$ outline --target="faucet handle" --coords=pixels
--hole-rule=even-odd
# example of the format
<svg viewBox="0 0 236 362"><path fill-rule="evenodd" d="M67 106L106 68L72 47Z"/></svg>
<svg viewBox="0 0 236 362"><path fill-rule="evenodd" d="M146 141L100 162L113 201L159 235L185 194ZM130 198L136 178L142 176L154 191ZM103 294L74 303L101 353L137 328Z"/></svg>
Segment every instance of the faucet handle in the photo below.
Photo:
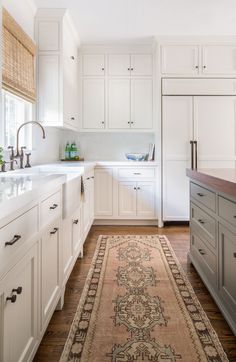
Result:
<svg viewBox="0 0 236 362"><path fill-rule="evenodd" d="M3 161L1 165L1 172L6 172L6 163L8 162L4 161Z"/></svg>
<svg viewBox="0 0 236 362"><path fill-rule="evenodd" d="M30 157L31 153L27 153L25 154L26 156L26 163L25 168L30 168L31 167L30 162Z"/></svg>
<svg viewBox="0 0 236 362"><path fill-rule="evenodd" d="M10 158L13 159L14 157L14 147L12 146L8 146L8 149L12 151L11 152Z"/></svg>
<svg viewBox="0 0 236 362"><path fill-rule="evenodd" d="M13 158L14 159L11 159L9 163L10 163L10 171L14 171L14 161L17 165L18 164L17 160Z"/></svg>
<svg viewBox="0 0 236 362"><path fill-rule="evenodd" d="M22 146L21 149L21 155L25 154L24 153L24 151L23 150L27 148L24 146Z"/></svg>

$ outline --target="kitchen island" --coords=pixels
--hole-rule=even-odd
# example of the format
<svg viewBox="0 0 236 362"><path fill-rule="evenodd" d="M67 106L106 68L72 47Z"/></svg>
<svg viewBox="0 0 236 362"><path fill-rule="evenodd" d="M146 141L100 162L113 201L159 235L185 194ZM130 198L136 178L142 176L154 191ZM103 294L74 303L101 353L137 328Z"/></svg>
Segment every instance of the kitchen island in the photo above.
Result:
<svg viewBox="0 0 236 362"><path fill-rule="evenodd" d="M190 246L189 257L226 319L235 334L236 334L236 169L207 169L193 170L187 169L187 175L190 179Z"/></svg>

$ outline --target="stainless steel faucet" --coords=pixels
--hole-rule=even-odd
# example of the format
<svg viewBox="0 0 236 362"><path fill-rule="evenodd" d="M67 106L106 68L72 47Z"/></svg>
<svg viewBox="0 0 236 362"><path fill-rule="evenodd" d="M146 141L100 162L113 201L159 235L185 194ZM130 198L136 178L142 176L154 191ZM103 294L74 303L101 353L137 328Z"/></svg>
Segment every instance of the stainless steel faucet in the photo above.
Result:
<svg viewBox="0 0 236 362"><path fill-rule="evenodd" d="M43 127L39 122L35 121L29 121L27 122L26 122L22 124L21 125L18 129L17 132L16 150L16 153L15 158L19 158L21 155L19 148L19 135L20 131L25 125L32 124L37 125L41 128L43 135L43 139L45 139L45 131Z"/></svg>

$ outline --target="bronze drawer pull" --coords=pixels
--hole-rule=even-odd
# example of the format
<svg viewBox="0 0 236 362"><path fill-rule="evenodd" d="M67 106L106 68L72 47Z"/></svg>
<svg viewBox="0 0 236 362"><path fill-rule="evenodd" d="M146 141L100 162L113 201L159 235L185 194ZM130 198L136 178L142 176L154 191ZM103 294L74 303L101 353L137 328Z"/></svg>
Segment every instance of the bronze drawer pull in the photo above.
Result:
<svg viewBox="0 0 236 362"><path fill-rule="evenodd" d="M22 292L23 288L22 287L18 287L14 289L12 289L12 293L14 293L14 292L18 294L19 296Z"/></svg>
<svg viewBox="0 0 236 362"><path fill-rule="evenodd" d="M141 173L139 172L134 172L134 175L141 175Z"/></svg>
<svg viewBox="0 0 236 362"><path fill-rule="evenodd" d="M58 206L58 204L54 204L49 208L52 210L56 209Z"/></svg>
<svg viewBox="0 0 236 362"><path fill-rule="evenodd" d="M200 224L204 224L205 223L202 219L198 219L198 221Z"/></svg>
<svg viewBox="0 0 236 362"><path fill-rule="evenodd" d="M77 225L79 221L78 219L74 220L73 219L73 224L76 224Z"/></svg>
<svg viewBox="0 0 236 362"><path fill-rule="evenodd" d="M11 301L11 303L15 303L17 298L17 295L13 294L11 297L7 297L6 300L7 301Z"/></svg>
<svg viewBox="0 0 236 362"><path fill-rule="evenodd" d="M50 232L51 235L56 234L56 233L59 229L58 228L54 228L54 230Z"/></svg>
<svg viewBox="0 0 236 362"><path fill-rule="evenodd" d="M234 258L236 258L236 252L233 253Z"/></svg>
<svg viewBox="0 0 236 362"><path fill-rule="evenodd" d="M10 246L14 244L20 239L21 239L21 235L14 235L13 239L10 241L5 243L5 246L9 246L8 245Z"/></svg>
<svg viewBox="0 0 236 362"><path fill-rule="evenodd" d="M202 249L198 249L198 250L201 255L205 255L206 254Z"/></svg>
<svg viewBox="0 0 236 362"><path fill-rule="evenodd" d="M205 195L202 193L197 193L198 196L203 197Z"/></svg>

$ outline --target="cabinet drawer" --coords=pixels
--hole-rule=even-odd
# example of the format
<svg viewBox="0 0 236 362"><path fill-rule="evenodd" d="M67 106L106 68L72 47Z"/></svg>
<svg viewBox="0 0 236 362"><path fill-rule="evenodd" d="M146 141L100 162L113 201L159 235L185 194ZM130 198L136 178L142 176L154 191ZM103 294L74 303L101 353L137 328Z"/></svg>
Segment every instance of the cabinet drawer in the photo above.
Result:
<svg viewBox="0 0 236 362"><path fill-rule="evenodd" d="M41 226L43 226L49 224L56 218L60 216L61 212L61 193L60 191L50 196L41 203Z"/></svg>
<svg viewBox="0 0 236 362"><path fill-rule="evenodd" d="M216 209L216 194L213 192L205 188L191 182L190 187L190 191L191 197L195 198L195 199L206 207L213 211L217 210Z"/></svg>
<svg viewBox="0 0 236 362"><path fill-rule="evenodd" d="M201 270L212 284L216 285L217 277L217 263L216 256L196 234L195 232L192 232L191 237L191 246L190 244L191 255L193 256Z"/></svg>
<svg viewBox="0 0 236 362"><path fill-rule="evenodd" d="M219 216L233 225L236 226L236 203L227 199L223 198L224 197L219 196Z"/></svg>
<svg viewBox="0 0 236 362"><path fill-rule="evenodd" d="M0 266L6 265L10 258L14 256L14 254L25 242L31 238L37 233L38 229L38 209L36 205L35 207L26 212L19 217L0 229Z"/></svg>
<svg viewBox="0 0 236 362"><path fill-rule="evenodd" d="M205 212L200 208L193 203L191 203L191 223L194 223L201 231L206 237L212 247L216 248L216 220Z"/></svg>
<svg viewBox="0 0 236 362"><path fill-rule="evenodd" d="M118 171L118 178L120 179L129 178L154 178L155 176L155 168L119 168Z"/></svg>

